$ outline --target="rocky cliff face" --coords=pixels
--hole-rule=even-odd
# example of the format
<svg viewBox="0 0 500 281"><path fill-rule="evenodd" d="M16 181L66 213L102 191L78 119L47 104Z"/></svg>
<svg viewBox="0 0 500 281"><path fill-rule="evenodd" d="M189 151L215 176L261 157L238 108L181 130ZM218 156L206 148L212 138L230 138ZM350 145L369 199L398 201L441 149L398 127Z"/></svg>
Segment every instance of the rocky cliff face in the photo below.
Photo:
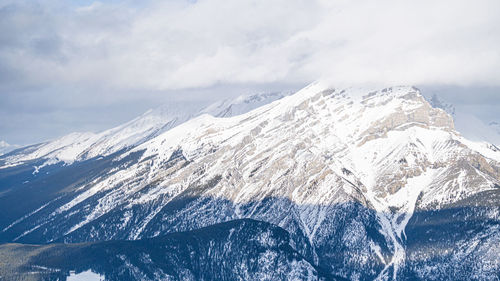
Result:
<svg viewBox="0 0 500 281"><path fill-rule="evenodd" d="M395 87L371 92L358 89L330 89L318 83L311 85L295 94L241 115L224 119L203 115L165 132L134 148L104 157L90 159L69 166L53 165L41 169L36 177L29 175L31 163L2 169L3 194L0 203L9 203L27 190L43 193L42 198L32 198L21 207L13 206L0 225L3 229L0 236L5 241L30 242L76 242L121 239L132 240L191 230L235 219L250 218L275 224L290 233L290 246L318 268L336 276L352 280L437 279L463 280L496 278L500 271L497 247L499 220L500 152L485 144L468 141L454 130L452 118L446 112L428 104L415 87Z"/></svg>

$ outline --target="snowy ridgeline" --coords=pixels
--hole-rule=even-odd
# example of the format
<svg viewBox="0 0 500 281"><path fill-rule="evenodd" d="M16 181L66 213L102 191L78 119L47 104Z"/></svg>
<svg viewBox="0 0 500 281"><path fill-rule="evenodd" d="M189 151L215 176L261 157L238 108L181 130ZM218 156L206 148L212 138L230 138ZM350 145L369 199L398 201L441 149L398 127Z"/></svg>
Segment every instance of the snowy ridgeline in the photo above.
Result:
<svg viewBox="0 0 500 281"><path fill-rule="evenodd" d="M99 156L106 156L142 143L190 119L200 115L207 114L217 117L229 117L245 113L261 106L282 98L291 93L268 93L254 95L240 96L234 99L223 100L202 108L163 106L148 111L142 115L120 126L98 133L85 132L81 133L73 133L45 143L29 146L20 151L1 160L5 161L4 167L16 165L35 159L44 158L47 164L53 164L61 161L67 164ZM10 145L0 140L0 156L19 147Z"/></svg>
<svg viewBox="0 0 500 281"><path fill-rule="evenodd" d="M90 270L79 273L70 272L70 276L67 277L67 281L105 281L104 276L98 274L93 272Z"/></svg>
<svg viewBox="0 0 500 281"><path fill-rule="evenodd" d="M88 132L80 133L72 133L52 141L28 147L17 153L4 158L4 167L18 164L35 159L44 158L47 164L62 162L69 164L94 157L110 155L123 149L127 149L143 143L191 119L204 114L208 114L217 117L230 117L240 115L280 99L292 93L269 93L264 94L240 96L236 98L219 101L201 109L193 107L174 107L166 105L148 111L142 115L122 125L96 134ZM486 141L500 147L500 125L494 121L486 124L475 116L458 110L452 105L441 100L436 94L427 99L433 107L442 109L454 117L455 127L467 138L477 141ZM348 88L346 93L354 97L374 91L362 88ZM21 147L16 145L10 145L4 141L0 141L0 155Z"/></svg>

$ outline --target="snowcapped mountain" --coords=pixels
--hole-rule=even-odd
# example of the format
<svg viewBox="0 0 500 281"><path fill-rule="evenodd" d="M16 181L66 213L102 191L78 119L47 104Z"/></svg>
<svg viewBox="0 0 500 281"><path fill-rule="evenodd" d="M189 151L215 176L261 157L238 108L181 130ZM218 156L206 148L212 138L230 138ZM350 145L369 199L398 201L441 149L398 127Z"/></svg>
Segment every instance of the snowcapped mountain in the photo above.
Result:
<svg viewBox="0 0 500 281"><path fill-rule="evenodd" d="M20 147L17 145L12 145L2 140L0 140L0 155L6 154L7 153L18 148Z"/></svg>
<svg viewBox="0 0 500 281"><path fill-rule="evenodd" d="M395 87L372 91L358 88L334 89L317 82L296 93L237 116L220 118L204 114L169 129L154 133L146 140L130 149L95 158L87 158L68 166L57 164L40 167L37 174L32 175L32 167L46 160L36 160L0 169L0 212L7 215L0 218L0 241L37 243L52 242L81 242L122 239L137 240L183 231L191 231L219 223L249 218L277 225L290 234L290 246L316 268L334 276L351 280L487 280L496 278L500 271L500 151L493 146L468 140L455 130L453 119L442 109L432 107L415 87ZM28 191L37 195L20 201ZM231 112L242 112L232 107Z"/></svg>
<svg viewBox="0 0 500 281"><path fill-rule="evenodd" d="M463 112L458 111L454 117L456 124L457 130L465 137L471 140L482 142L487 142L492 144L496 146L500 146L500 133L496 129L494 125L490 125L486 124L476 116Z"/></svg>
<svg viewBox="0 0 500 281"><path fill-rule="evenodd" d="M200 110L186 107L177 107L166 105L148 111L142 115L120 126L96 134L91 132L79 133L72 133L52 141L27 147L13 155L0 159L4 161L5 165L17 165L23 162L42 158L47 160L44 164L48 165L60 162L71 163L100 156L106 156L124 149L128 149L144 142L196 116L203 114L209 114L218 117L229 117L247 112L262 105L284 97L287 93L266 93L254 95L244 95L233 99L229 99L214 103Z"/></svg>
<svg viewBox="0 0 500 281"><path fill-rule="evenodd" d="M439 98L437 94L433 94L429 101L432 107L437 108L443 109L445 111L449 114L453 116L454 116L456 111L455 107L451 104L447 103Z"/></svg>
<svg viewBox="0 0 500 281"><path fill-rule="evenodd" d="M500 146L500 127L497 122L485 122L473 114L465 112L459 108L457 110L454 105L444 101L436 94L433 94L428 100L433 107L442 109L453 117L456 129L459 132L465 137L471 140L491 143L496 146Z"/></svg>

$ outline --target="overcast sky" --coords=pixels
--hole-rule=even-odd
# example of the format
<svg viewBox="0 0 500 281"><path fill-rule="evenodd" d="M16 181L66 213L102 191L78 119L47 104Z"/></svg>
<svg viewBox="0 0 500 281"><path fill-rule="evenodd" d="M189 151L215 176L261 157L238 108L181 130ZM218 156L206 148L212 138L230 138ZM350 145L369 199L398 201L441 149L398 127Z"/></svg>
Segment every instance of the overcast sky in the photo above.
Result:
<svg viewBox="0 0 500 281"><path fill-rule="evenodd" d="M218 0L120 1L50 0L44 1L2 0L0 4L0 138L10 143L27 144L38 142L75 131L97 131L112 127L135 117L148 109L163 103L205 103L222 98L248 93L297 89L315 80L327 80L337 87L364 84L384 86L410 84L436 93L457 106L478 114L486 122L500 119L500 6L499 0L459 1L455 0L433 1L362 1L264 0L260 1L240 0L236 1Z"/></svg>

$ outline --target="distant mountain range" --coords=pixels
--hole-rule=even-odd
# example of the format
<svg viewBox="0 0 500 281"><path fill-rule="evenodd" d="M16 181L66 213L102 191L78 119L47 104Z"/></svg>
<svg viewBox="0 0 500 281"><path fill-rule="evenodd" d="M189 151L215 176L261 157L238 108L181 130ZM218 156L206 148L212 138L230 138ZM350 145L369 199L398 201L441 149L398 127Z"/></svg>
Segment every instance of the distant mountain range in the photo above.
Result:
<svg viewBox="0 0 500 281"><path fill-rule="evenodd" d="M251 96L223 102L194 112L179 112L166 108L151 111L119 127L97 134L73 134L51 142L23 148L0 156L0 242L9 243L0 247L0 255L7 265L0 275L38 279L63 278L72 270L81 271L90 270L104 275L109 280L494 280L500 276L500 149L489 143L469 140L457 131L447 107L425 99L417 88L404 86L373 90L358 88L335 89L321 83L314 83L292 95L276 94ZM57 243L36 246L26 244Z"/></svg>
<svg viewBox="0 0 500 281"><path fill-rule="evenodd" d="M496 121L485 122L484 120L480 120L477 116L463 111L464 110L457 110L454 105L443 101L437 94L433 94L428 100L431 105L436 108L440 108L444 110L453 117L456 129L464 136L472 140L488 142L500 148L500 127Z"/></svg>
<svg viewBox="0 0 500 281"><path fill-rule="evenodd" d="M7 153L20 147L21 146L16 145L12 145L4 141L0 140L0 155L6 154Z"/></svg>

